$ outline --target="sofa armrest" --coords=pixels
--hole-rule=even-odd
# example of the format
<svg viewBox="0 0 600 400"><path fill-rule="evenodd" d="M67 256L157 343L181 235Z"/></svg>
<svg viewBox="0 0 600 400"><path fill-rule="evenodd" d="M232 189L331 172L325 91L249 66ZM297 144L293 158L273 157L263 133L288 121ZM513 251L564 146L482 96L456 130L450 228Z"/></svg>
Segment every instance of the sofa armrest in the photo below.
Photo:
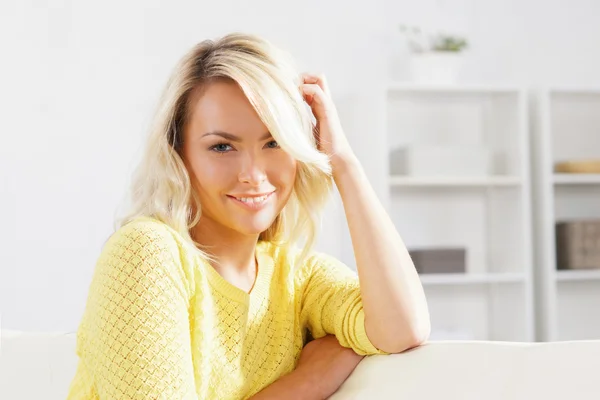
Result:
<svg viewBox="0 0 600 400"><path fill-rule="evenodd" d="M600 370L600 341L587 341L536 343L470 341L445 341L431 342L400 354L366 357L357 367L354 372L331 399L335 400L352 399L417 399L472 400L542 399L546 400L575 398L580 399L600 399L600 381L597 377Z"/></svg>

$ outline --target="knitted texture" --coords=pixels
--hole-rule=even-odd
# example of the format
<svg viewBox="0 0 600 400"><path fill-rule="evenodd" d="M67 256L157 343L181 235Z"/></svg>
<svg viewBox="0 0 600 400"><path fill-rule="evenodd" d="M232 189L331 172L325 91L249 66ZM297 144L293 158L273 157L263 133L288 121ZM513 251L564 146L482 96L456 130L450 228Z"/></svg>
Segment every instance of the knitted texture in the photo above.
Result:
<svg viewBox="0 0 600 400"><path fill-rule="evenodd" d="M85 310L77 332L78 366L67 399L247 399L295 368L308 333L315 338L334 333L341 344L363 355L384 353L373 346L366 334L357 275L332 256L315 251L303 264L293 268L293 259L300 253L295 249L287 251L269 242L258 242L256 252L258 271L253 289L248 293L229 283L178 234L165 223L149 217L141 217L118 229L106 243L98 259L90 287Z"/></svg>

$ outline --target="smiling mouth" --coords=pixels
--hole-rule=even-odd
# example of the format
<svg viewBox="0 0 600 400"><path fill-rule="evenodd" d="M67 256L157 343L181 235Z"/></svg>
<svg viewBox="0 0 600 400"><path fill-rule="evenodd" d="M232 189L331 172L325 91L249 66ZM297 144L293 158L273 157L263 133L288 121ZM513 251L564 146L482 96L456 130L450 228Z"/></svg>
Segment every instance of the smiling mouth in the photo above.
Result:
<svg viewBox="0 0 600 400"><path fill-rule="evenodd" d="M269 194L258 197L240 197L230 196L236 199L245 203L261 203L265 201L270 195L270 192Z"/></svg>
<svg viewBox="0 0 600 400"><path fill-rule="evenodd" d="M252 209L257 209L266 204L274 192L272 192L265 195L258 197L239 197L228 195L226 196L243 205Z"/></svg>

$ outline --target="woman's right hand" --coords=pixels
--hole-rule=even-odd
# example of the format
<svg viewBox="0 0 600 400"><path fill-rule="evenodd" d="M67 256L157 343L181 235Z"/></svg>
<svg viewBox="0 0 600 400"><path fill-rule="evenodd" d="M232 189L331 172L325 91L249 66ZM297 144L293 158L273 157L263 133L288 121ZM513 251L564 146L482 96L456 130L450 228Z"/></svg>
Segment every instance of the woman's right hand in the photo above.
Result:
<svg viewBox="0 0 600 400"><path fill-rule="evenodd" d="M334 335L328 335L321 338L313 340L306 345L302 351L298 366L294 372L304 377L310 382L312 387L316 390L317 398L322 399L327 398L335 393L350 375L364 357L355 353L352 349L341 346Z"/></svg>

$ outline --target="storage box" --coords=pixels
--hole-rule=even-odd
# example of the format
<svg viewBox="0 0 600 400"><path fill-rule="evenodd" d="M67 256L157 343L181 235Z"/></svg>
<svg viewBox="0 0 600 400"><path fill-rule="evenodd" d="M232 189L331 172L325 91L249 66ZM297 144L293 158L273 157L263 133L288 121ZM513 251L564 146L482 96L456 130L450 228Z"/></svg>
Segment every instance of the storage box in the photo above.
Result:
<svg viewBox="0 0 600 400"><path fill-rule="evenodd" d="M586 173L595 174L600 173L600 159L598 160L578 160L559 162L556 163L554 168L555 172L560 173Z"/></svg>
<svg viewBox="0 0 600 400"><path fill-rule="evenodd" d="M493 173L492 151L482 146L452 146L430 145L412 145L393 150L390 156L390 173L395 174L417 176L466 176L470 177L477 176L487 176Z"/></svg>
<svg viewBox="0 0 600 400"><path fill-rule="evenodd" d="M417 272L421 274L442 273L466 273L466 250L463 248L431 248L429 249L410 249L409 253L415 265Z"/></svg>
<svg viewBox="0 0 600 400"><path fill-rule="evenodd" d="M588 221L578 221L560 222L556 224L556 245L557 269L591 269L600 268L600 220L590 220Z"/></svg>

